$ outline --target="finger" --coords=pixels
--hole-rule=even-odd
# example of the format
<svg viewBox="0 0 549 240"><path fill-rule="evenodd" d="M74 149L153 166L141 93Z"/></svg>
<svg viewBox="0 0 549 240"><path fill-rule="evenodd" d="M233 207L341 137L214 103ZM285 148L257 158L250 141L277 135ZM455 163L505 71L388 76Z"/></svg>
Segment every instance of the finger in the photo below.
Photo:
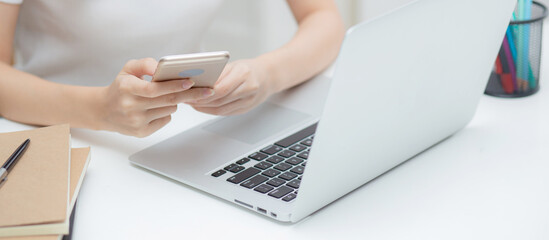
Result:
<svg viewBox="0 0 549 240"><path fill-rule="evenodd" d="M202 107L220 107L227 104L235 101L242 98L246 98L254 94L256 92L252 92L243 90L244 88L244 84L243 84L235 90L228 95L222 98L210 101L199 100L191 103L193 106Z"/></svg>
<svg viewBox="0 0 549 240"><path fill-rule="evenodd" d="M220 107L196 107L192 105L195 110L205 113L216 115L227 116L232 114L230 113L241 112L245 112L252 108L253 107L252 100L253 102L253 97L249 97L247 98L239 99L233 102L232 102Z"/></svg>
<svg viewBox="0 0 549 240"><path fill-rule="evenodd" d="M234 65L231 63L227 64L226 66L223 70L219 77L219 79L221 79L225 78L228 73L230 73Z"/></svg>
<svg viewBox="0 0 549 240"><path fill-rule="evenodd" d="M222 98L226 96L242 85L244 82L245 77L243 72L240 68L236 67L231 69L224 78L220 78L214 87L215 94L210 97L200 100L206 102L213 101Z"/></svg>
<svg viewBox="0 0 549 240"><path fill-rule="evenodd" d="M139 137L145 137L150 135L166 125L171 121L171 115L169 115L167 116L162 118L156 119L150 122L144 131L137 136Z"/></svg>
<svg viewBox="0 0 549 240"><path fill-rule="evenodd" d="M150 122L156 119L157 119L168 116L176 112L177 110L177 105L172 105L174 106L169 106L158 108L150 109L146 110L146 118L148 122Z"/></svg>
<svg viewBox="0 0 549 240"><path fill-rule="evenodd" d="M154 75L155 70L158 64L158 63L155 59L151 58L142 58L144 59L135 60L131 60L127 62L124 66L122 70L122 73L124 73L135 76L139 78L141 78L145 75Z"/></svg>
<svg viewBox="0 0 549 240"><path fill-rule="evenodd" d="M174 80L159 82L151 82L139 80L136 81L134 80L132 81L131 92L134 94L143 97L149 98L153 98L168 94L179 92L189 89L194 85L194 82L190 80Z"/></svg>
<svg viewBox="0 0 549 240"><path fill-rule="evenodd" d="M209 88L192 88L182 92L178 92L160 96L155 98L146 99L146 108L149 109L162 107L176 105L180 103L187 102L192 100L201 99L212 95L215 92Z"/></svg>

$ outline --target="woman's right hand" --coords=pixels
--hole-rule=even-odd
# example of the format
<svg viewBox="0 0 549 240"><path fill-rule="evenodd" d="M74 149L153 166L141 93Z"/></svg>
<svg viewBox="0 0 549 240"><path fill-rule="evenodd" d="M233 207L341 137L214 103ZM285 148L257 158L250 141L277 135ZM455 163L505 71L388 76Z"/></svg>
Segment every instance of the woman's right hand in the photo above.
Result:
<svg viewBox="0 0 549 240"><path fill-rule="evenodd" d="M111 85L101 89L101 92L97 112L98 120L100 129L119 132L126 135L130 135L138 137L145 137L155 132L171 121L171 114L177 110L177 104L192 99L205 98L213 94L212 89L202 88L195 88L191 89L194 83L189 80L175 80L160 82L151 82L143 80L143 76L148 75L152 76L157 66L157 61L151 58L128 61Z"/></svg>

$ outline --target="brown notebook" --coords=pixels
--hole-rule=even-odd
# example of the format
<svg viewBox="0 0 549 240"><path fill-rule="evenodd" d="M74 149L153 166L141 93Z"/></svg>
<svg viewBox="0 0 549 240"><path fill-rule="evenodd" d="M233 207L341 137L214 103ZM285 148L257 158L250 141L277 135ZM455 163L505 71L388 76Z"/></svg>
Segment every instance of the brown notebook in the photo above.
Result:
<svg viewBox="0 0 549 240"><path fill-rule="evenodd" d="M12 227L41 224L64 223L67 218L69 205L69 171L70 149L70 130L69 125L54 126L25 131L0 134L0 161L5 161L25 139L30 138L31 141L25 152L8 175L7 180L0 190L0 207L2 214L0 214L0 236L13 236ZM53 229L44 229L41 234L64 234L68 233L68 227L63 226Z"/></svg>
<svg viewBox="0 0 549 240"><path fill-rule="evenodd" d="M90 148L89 147L85 148L73 148L71 151L70 174L70 211L72 212L76 200L79 193L80 187L83 181L90 158ZM0 240L57 240L61 239L63 235L45 235L41 236L32 236L10 237L0 237Z"/></svg>

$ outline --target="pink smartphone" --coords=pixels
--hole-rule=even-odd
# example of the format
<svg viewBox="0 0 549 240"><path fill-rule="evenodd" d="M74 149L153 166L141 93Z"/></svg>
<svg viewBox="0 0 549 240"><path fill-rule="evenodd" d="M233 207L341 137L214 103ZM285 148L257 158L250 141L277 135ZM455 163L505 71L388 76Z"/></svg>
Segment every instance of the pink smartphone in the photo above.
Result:
<svg viewBox="0 0 549 240"><path fill-rule="evenodd" d="M163 81L179 79L189 79L196 83L193 87L207 87L212 88L218 79L230 57L229 52L225 51L219 51L217 52L210 52L176 55L166 56L161 58L153 76L151 81Z"/></svg>

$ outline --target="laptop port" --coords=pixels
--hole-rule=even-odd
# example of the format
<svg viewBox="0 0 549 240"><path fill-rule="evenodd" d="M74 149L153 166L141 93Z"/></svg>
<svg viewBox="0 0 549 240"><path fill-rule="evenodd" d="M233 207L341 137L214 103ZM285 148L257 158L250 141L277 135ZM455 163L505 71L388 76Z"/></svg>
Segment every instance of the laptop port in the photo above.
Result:
<svg viewBox="0 0 549 240"><path fill-rule="evenodd" d="M242 205L253 209L253 206L249 204L243 202L236 199L234 200L237 204L238 203Z"/></svg>
<svg viewBox="0 0 549 240"><path fill-rule="evenodd" d="M270 214L273 218L277 218L277 214L272 212Z"/></svg>
<svg viewBox="0 0 549 240"><path fill-rule="evenodd" d="M258 209L257 207L258 212L265 214L267 214L267 211L264 209L258 207Z"/></svg>

